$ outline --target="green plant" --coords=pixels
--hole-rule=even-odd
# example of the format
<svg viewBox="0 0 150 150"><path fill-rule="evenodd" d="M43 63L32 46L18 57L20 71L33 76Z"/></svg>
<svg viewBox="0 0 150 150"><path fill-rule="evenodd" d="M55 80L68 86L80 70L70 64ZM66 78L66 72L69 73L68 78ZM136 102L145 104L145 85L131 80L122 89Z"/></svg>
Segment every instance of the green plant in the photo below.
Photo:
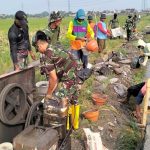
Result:
<svg viewBox="0 0 150 150"><path fill-rule="evenodd" d="M138 69L135 73L132 78L134 80L132 81L134 84L138 83L143 82L143 80L144 76L143 76L145 73L145 68L140 68L142 69Z"/></svg>
<svg viewBox="0 0 150 150"><path fill-rule="evenodd" d="M138 127L137 126L134 122L129 122L128 126L127 126L122 130L120 135L118 139L118 145L117 147L119 147L116 149L121 150L135 150L137 146L137 145L141 140L141 134Z"/></svg>

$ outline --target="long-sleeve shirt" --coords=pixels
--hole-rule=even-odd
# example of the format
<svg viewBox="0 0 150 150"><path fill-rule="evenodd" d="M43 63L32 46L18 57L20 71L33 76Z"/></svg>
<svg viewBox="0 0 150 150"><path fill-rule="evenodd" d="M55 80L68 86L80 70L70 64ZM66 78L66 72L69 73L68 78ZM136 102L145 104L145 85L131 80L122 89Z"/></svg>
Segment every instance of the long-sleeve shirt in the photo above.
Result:
<svg viewBox="0 0 150 150"><path fill-rule="evenodd" d="M71 49L73 50L77 50L82 49L85 45L85 41L77 40L76 39L77 35L76 37L73 33L73 25L74 27L73 21L70 21L67 33L66 37L71 41ZM91 36L91 38L94 38L94 32L91 28L89 24L87 24L87 34L88 32Z"/></svg>
<svg viewBox="0 0 150 150"><path fill-rule="evenodd" d="M12 60L15 65L18 62L17 57L17 52L21 50L24 50L31 51L31 45L29 39L28 26L27 26L24 28L20 28L14 23L10 28L8 32L8 36L10 47L10 51Z"/></svg>
<svg viewBox="0 0 150 150"><path fill-rule="evenodd" d="M76 39L76 36L72 34L74 33L72 32L73 30L73 21L70 21L67 33L67 38L73 41L74 40ZM94 33L89 24L87 26L87 31L91 36L91 38L94 38Z"/></svg>
<svg viewBox="0 0 150 150"><path fill-rule="evenodd" d="M106 23L101 21L97 24L98 27L97 38L102 39L107 39L107 35L108 31L107 30Z"/></svg>

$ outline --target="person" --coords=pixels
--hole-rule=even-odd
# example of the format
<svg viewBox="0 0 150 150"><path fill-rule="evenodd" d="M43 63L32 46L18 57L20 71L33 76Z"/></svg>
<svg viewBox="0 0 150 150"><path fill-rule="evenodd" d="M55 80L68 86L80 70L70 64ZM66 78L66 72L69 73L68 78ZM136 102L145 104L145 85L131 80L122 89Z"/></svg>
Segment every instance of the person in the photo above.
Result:
<svg viewBox="0 0 150 150"><path fill-rule="evenodd" d="M10 28L8 32L8 36L10 47L10 52L11 58L13 62L14 68L14 70L18 71L19 70L26 68L28 64L28 52L33 60L35 60L36 59L34 54L31 49L31 46L29 38L28 27L27 23L28 23L27 19L27 15L22 11L17 11L15 15L15 19L14 23Z"/></svg>
<svg viewBox="0 0 150 150"><path fill-rule="evenodd" d="M145 83L138 94L135 99L136 101L136 107L135 116L137 119L138 123L141 123L141 113L140 104L141 104L146 93L146 81Z"/></svg>
<svg viewBox="0 0 150 150"><path fill-rule="evenodd" d="M133 31L135 32L136 31L137 21L138 23L138 18L136 14L135 13L132 19L133 19Z"/></svg>
<svg viewBox="0 0 150 150"><path fill-rule="evenodd" d="M96 25L93 20L93 16L91 15L89 15L87 19L89 24L91 28L94 32L95 38L96 36ZM88 38L92 38L91 37L90 33L87 33L86 37Z"/></svg>
<svg viewBox="0 0 150 150"><path fill-rule="evenodd" d="M43 30L46 35L47 35L50 40L49 41L51 45L55 45L59 40L60 32L60 26L62 19L62 17L59 11L57 12L54 11L50 14L49 19L48 26L47 28Z"/></svg>
<svg viewBox="0 0 150 150"><path fill-rule="evenodd" d="M54 45L58 43L60 34L60 26L62 19L62 17L59 11L57 12L53 11L50 15L49 17L48 24L47 28L42 31L47 35L47 36L49 40L48 39L49 44ZM32 46L36 47L35 46L35 34L32 39Z"/></svg>
<svg viewBox="0 0 150 150"><path fill-rule="evenodd" d="M97 34L97 42L99 47L99 51L98 49L99 53L105 49L106 45L106 40L108 36L111 36L110 32L107 30L107 27L105 22L106 16L107 15L102 13L100 17L100 20L97 25L98 29Z"/></svg>
<svg viewBox="0 0 150 150"><path fill-rule="evenodd" d="M35 42L38 52L40 52L42 55L41 68L45 74L47 74L49 78L49 84L48 88L44 101L44 108L48 113L48 108L51 97L52 99L53 94L58 86L59 83L61 82L62 87L57 91L57 96L62 99L62 98L66 98L70 100L71 103L77 103L78 97L78 91L79 93L78 86L78 82L79 80L77 74L78 69L78 65L74 60L69 52L67 52L60 48L56 48L58 47L56 46L49 45L49 40L45 33L42 31L37 31L35 37Z"/></svg>
<svg viewBox="0 0 150 150"><path fill-rule="evenodd" d="M81 59L83 66L83 68L87 68L88 62L88 56L86 52L84 52L84 47L86 43L87 40L86 35L88 32L91 36L91 38L94 38L94 33L87 21L85 19L85 11L83 9L79 9L76 14L76 18L75 16L74 20L70 21L66 37L71 41L71 52L75 60L76 60L79 64Z"/></svg>
<svg viewBox="0 0 150 150"><path fill-rule="evenodd" d="M146 66L147 63L150 56L150 43L145 43L143 40L139 39L138 42L138 49L141 51L142 55L140 55L144 57L139 60L140 65L145 66Z"/></svg>
<svg viewBox="0 0 150 150"><path fill-rule="evenodd" d="M117 13L114 13L113 19L112 19L109 21L109 25L111 28L112 29L118 28L119 26L119 22L117 17Z"/></svg>
<svg viewBox="0 0 150 150"><path fill-rule="evenodd" d="M133 23L132 14L129 14L127 20L126 18L125 27L127 34L127 41L129 41L131 39L132 35L133 27Z"/></svg>

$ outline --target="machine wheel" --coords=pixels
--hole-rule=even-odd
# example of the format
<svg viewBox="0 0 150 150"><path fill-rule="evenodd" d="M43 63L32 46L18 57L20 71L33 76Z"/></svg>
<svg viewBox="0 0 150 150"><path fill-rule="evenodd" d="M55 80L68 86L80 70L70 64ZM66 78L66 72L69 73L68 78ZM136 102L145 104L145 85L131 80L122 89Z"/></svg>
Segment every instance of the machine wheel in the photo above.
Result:
<svg viewBox="0 0 150 150"><path fill-rule="evenodd" d="M41 101L37 101L33 103L32 106L31 106L26 119L25 128L26 128L30 125L42 125L43 121L43 103Z"/></svg>
<svg viewBox="0 0 150 150"><path fill-rule="evenodd" d="M4 88L1 92L0 95L0 120L4 123L8 125L14 125L19 124L25 122L24 117L25 113L27 109L28 108L26 99L26 95L25 91L22 86L16 83L11 83L13 84L9 84L6 86Z"/></svg>

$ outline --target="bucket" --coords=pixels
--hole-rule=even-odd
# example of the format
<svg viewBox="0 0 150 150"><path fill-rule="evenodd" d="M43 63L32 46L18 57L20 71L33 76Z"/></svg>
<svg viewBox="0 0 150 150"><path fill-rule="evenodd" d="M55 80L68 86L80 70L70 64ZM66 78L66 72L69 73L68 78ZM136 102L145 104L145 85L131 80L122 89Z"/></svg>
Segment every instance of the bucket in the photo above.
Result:
<svg viewBox="0 0 150 150"><path fill-rule="evenodd" d="M45 96L47 92L49 83L48 81L40 81L36 83L36 90L38 95L41 96Z"/></svg>
<svg viewBox="0 0 150 150"><path fill-rule="evenodd" d="M97 52L99 48L98 47L97 41L94 39L90 41L86 44L86 47L87 51L93 52Z"/></svg>
<svg viewBox="0 0 150 150"><path fill-rule="evenodd" d="M108 98L108 96L106 95L102 95L98 93L93 93L92 95L92 99L94 104L97 105L101 106L105 104Z"/></svg>
<svg viewBox="0 0 150 150"><path fill-rule="evenodd" d="M13 150L13 145L11 143L7 142L0 144L0 150Z"/></svg>
<svg viewBox="0 0 150 150"><path fill-rule="evenodd" d="M99 114L99 110L97 109L93 109L86 111L82 113L85 118L93 122L96 122L98 120Z"/></svg>

